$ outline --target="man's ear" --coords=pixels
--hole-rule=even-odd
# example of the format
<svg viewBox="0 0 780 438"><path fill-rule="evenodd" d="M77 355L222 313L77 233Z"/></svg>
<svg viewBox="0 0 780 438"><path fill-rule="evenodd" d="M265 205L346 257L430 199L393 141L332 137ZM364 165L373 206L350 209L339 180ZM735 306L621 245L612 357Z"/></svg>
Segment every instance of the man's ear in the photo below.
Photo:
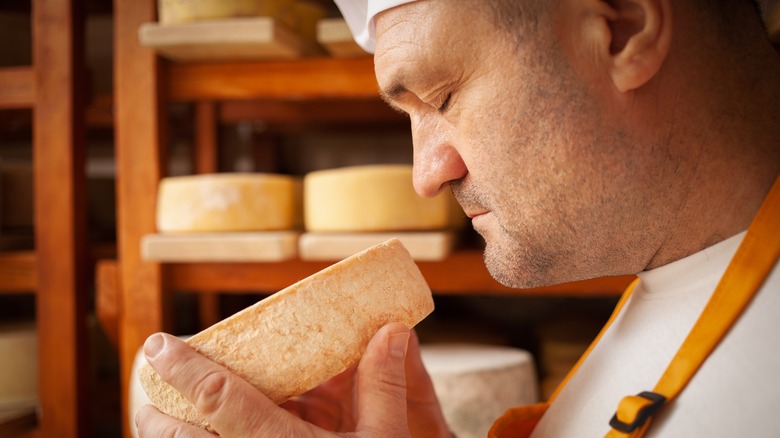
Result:
<svg viewBox="0 0 780 438"><path fill-rule="evenodd" d="M590 28L600 30L588 36L596 40L590 42L597 44L603 62L616 88L622 92L628 92L639 88L652 79L659 71L669 52L673 29L671 0L590 0L586 3L596 6L592 10L603 25Z"/></svg>

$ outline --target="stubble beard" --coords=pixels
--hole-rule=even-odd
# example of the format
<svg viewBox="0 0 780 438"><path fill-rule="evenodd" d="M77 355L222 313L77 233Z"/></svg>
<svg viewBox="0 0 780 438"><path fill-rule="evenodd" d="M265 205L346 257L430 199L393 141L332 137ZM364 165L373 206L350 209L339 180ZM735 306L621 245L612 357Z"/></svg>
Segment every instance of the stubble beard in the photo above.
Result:
<svg viewBox="0 0 780 438"><path fill-rule="evenodd" d="M509 217L504 217L501 212L492 208L490 200L469 181L458 180L450 182L450 187L454 196L464 209L479 207L490 210L492 226L481 230L475 230L481 235L485 242L483 261L491 276L500 283L506 286L514 288L527 288L552 284L554 280L550 277L553 261L544 251L543 242L535 241L528 226L523 226L523 218Z"/></svg>

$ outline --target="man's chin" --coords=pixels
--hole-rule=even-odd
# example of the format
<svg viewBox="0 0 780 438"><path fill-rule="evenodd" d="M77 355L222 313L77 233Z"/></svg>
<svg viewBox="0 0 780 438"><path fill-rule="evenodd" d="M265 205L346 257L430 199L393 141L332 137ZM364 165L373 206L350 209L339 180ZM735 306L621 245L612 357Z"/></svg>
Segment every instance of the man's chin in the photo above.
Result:
<svg viewBox="0 0 780 438"><path fill-rule="evenodd" d="M538 259L534 260L527 260L522 258L519 252L510 252L497 250L489 245L485 249L483 256L483 260L486 267L491 276L498 282L503 285L511 288L524 289L554 285L560 283L552 273L547 265L540 263Z"/></svg>

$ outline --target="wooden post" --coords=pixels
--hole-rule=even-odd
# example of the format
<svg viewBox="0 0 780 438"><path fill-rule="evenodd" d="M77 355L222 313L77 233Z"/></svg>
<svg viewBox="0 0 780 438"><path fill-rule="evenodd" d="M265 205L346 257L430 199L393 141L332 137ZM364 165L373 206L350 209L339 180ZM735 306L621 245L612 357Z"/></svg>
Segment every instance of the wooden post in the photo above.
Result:
<svg viewBox="0 0 780 438"><path fill-rule="evenodd" d="M37 0L33 3L33 54L35 93L33 140L36 250L37 254L37 298L36 313L39 341L40 432L45 437L82 437L90 435L89 418L87 336L86 318L88 295L85 199L86 194L84 100L84 9L81 1Z"/></svg>
<svg viewBox="0 0 780 438"><path fill-rule="evenodd" d="M202 101L195 104L195 145L194 149L195 173L199 174L214 173L218 172L218 157L217 153L218 141L218 126L216 104L211 101ZM207 291L199 293L198 297L199 313L199 321L201 328L209 327L220 320L219 298L218 291Z"/></svg>
<svg viewBox="0 0 780 438"><path fill-rule="evenodd" d="M164 330L165 298L163 271L160 264L147 262L141 259L140 244L142 236L155 231L154 208L158 182L163 173L166 146L164 131L165 118L161 98L161 63L153 51L140 45L138 41L138 28L142 23L156 21L156 2L152 0L114 0L115 60L114 64L116 109L115 130L117 172L118 232L118 252L120 267L121 312L119 320L119 350L121 366L122 424L125 436L129 436L129 426L127 413L130 375L134 356L146 337L157 331Z"/></svg>

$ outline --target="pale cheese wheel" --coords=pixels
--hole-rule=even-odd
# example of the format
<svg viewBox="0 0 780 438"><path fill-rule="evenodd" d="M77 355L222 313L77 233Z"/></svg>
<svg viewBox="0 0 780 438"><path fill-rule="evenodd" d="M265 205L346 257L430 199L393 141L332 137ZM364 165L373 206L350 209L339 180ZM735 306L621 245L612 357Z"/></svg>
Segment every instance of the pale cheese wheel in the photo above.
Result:
<svg viewBox="0 0 780 438"><path fill-rule="evenodd" d="M187 341L195 350L221 364L245 379L277 404L310 390L325 380L338 374L359 360L369 341L380 327L390 322L399 322L412 327L433 311L433 301L430 290L410 255L399 241L394 239L361 252L329 267L196 334ZM189 401L160 378L159 374L148 365L140 369L139 378L148 396L159 409L169 415L197 426L209 428L208 424Z"/></svg>
<svg viewBox="0 0 780 438"><path fill-rule="evenodd" d="M293 229L300 220L295 216L301 214L297 203L295 178L287 175L260 173L220 173L162 178L160 182L157 205L157 227L159 232L214 232L237 231L271 231Z"/></svg>
<svg viewBox="0 0 780 438"><path fill-rule="evenodd" d="M17 409L33 407L37 404L38 398L38 338L34 323L5 324L0 327L0 409Z"/></svg>
<svg viewBox="0 0 780 438"><path fill-rule="evenodd" d="M538 392L532 355L526 351L509 347L473 344L425 344L420 348L423 362L430 376L445 418L451 430L458 438L470 438L485 437L493 422L508 409L515 406L533 404L538 401Z"/></svg>
<svg viewBox="0 0 780 438"><path fill-rule="evenodd" d="M324 170L308 173L304 179L304 206L305 226L308 231L325 232L341 232L356 231L365 232L444 229L453 227L452 195L448 190L433 198L421 198L414 190L412 183L412 165L367 165Z"/></svg>
<svg viewBox="0 0 780 438"><path fill-rule="evenodd" d="M164 24L173 24L204 20L239 17L264 16L283 18L289 20L294 12L294 0L158 0L158 7L159 23Z"/></svg>

